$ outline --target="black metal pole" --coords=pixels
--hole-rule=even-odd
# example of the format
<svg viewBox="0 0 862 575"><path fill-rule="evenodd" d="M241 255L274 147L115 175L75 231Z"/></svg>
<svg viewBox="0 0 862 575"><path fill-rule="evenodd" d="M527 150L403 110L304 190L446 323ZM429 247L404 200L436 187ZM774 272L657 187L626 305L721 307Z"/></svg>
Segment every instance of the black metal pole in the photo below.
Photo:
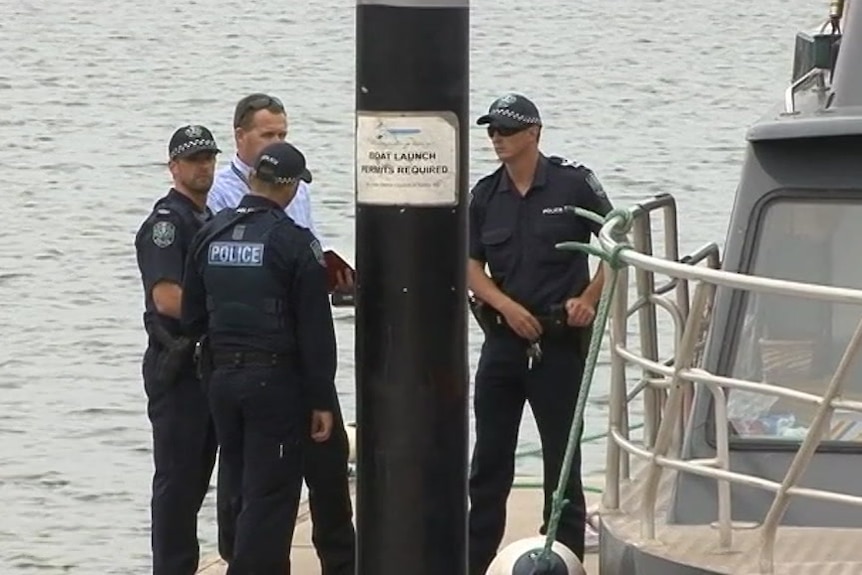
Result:
<svg viewBox="0 0 862 575"><path fill-rule="evenodd" d="M469 0L357 0L356 81L356 247L357 501L357 574L362 575L466 575L466 538L468 443L468 388L466 260L468 171Z"/></svg>

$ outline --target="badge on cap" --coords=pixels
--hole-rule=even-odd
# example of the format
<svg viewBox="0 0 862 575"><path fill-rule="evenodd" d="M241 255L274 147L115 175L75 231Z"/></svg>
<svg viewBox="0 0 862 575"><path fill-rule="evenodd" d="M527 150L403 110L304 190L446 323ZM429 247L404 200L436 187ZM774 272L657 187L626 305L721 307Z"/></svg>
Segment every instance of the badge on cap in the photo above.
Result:
<svg viewBox="0 0 862 575"><path fill-rule="evenodd" d="M326 267L325 257L320 243L316 238L310 243L310 247L316 259L321 266Z"/></svg>
<svg viewBox="0 0 862 575"><path fill-rule="evenodd" d="M176 231L175 225L169 221L159 221L153 226L152 233L152 240L155 245L161 248L165 248L173 244L175 239Z"/></svg>
<svg viewBox="0 0 862 575"><path fill-rule="evenodd" d="M496 103L498 107L506 107L516 102L517 100L516 96L512 94L508 94L498 99Z"/></svg>
<svg viewBox="0 0 862 575"><path fill-rule="evenodd" d="M196 125L193 125L186 128L184 132L187 137L192 138L197 138L201 137L203 133L201 127Z"/></svg>

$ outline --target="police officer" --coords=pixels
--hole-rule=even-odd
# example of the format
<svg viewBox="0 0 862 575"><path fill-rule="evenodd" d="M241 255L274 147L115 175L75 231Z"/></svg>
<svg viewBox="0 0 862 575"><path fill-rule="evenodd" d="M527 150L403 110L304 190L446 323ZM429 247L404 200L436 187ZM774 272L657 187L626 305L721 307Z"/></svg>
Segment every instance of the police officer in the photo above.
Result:
<svg viewBox="0 0 862 575"><path fill-rule="evenodd" d="M355 534L348 471L349 444L337 395L333 399L334 426L331 438L327 442L318 443L305 438L305 480L309 488L309 499L312 521L312 540L319 556L323 575L353 575L355 570ZM279 99L267 94L253 93L242 98L236 104L233 118L236 152L230 163L217 173L207 202L214 212L237 206L243 196L249 192L251 165L266 145L285 140L288 130L288 122L285 107ZM310 230L319 241L321 238L315 227L311 210L310 187L307 182L300 181L295 197L285 209L287 215L297 224ZM218 502L219 548L221 556L227 561L232 557L235 519L228 506Z"/></svg>
<svg viewBox="0 0 862 575"><path fill-rule="evenodd" d="M152 426L155 471L152 490L152 534L153 574L158 575L190 575L196 572L198 564L197 516L208 488L217 450L215 435L207 403L193 361L195 342L183 336L180 323L183 269L188 248L194 235L211 214L206 205L207 194L213 180L218 148L211 132L203 126L189 125L176 130L169 142L169 167L174 185L166 196L158 200L137 233L135 245L145 296L144 324L149 337L143 363L143 378L148 401L148 415Z"/></svg>
<svg viewBox="0 0 862 575"><path fill-rule="evenodd" d="M605 215L612 206L591 170L557 157L545 157L538 148L542 124L537 107L523 95L509 94L495 100L477 124L485 125L501 166L474 186L469 212L470 232L469 241L468 284L476 299L474 310L486 334L475 378L474 402L476 439L471 466L469 532L470 575L484 575L504 535L507 498L514 480L514 461L520 420L525 400L529 402L538 426L544 457L544 523L540 532L546 533L553 493L558 481L584 365L590 326L602 288L601 268L591 281L586 254L555 249L555 244L566 241L588 242L600 227L563 210L564 206L577 206ZM580 453L579 449L564 494L570 503L564 509L556 538L582 559L584 551L585 504L580 475Z"/></svg>
<svg viewBox="0 0 862 575"><path fill-rule="evenodd" d="M212 366L209 394L219 444L226 486L237 522L228 574L282 575L290 571L289 553L299 502L303 472L301 465L304 436L319 444L328 440L332 432L335 395L336 347L333 321L327 293L327 277L321 245L309 230L296 225L284 210L296 193L300 181L311 181L302 153L286 142L277 142L262 149L249 179L251 192L243 197L238 207L221 210L197 235L187 264L183 296L183 321L192 334L208 333Z"/></svg>

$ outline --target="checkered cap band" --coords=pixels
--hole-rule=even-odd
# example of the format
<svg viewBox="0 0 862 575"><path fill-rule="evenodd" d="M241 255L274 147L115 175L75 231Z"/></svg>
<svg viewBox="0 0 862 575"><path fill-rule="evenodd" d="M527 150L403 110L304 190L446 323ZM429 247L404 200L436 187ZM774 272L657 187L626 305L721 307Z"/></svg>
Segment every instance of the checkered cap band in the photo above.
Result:
<svg viewBox="0 0 862 575"><path fill-rule="evenodd" d="M217 149L216 142L212 139L201 138L187 141L182 144L175 147L170 151L170 158L173 159L179 155L191 149L201 148L202 149Z"/></svg>
<svg viewBox="0 0 862 575"><path fill-rule="evenodd" d="M524 124L540 124L541 122L540 118L535 116L528 116L514 111L508 108L497 108L489 115L494 116L500 116L509 118Z"/></svg>

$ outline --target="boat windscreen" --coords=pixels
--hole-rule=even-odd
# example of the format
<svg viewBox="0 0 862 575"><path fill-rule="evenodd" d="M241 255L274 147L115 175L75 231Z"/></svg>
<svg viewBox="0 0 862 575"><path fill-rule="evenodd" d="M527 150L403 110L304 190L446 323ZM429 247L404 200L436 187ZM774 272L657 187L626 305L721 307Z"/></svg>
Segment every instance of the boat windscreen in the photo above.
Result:
<svg viewBox="0 0 862 575"><path fill-rule="evenodd" d="M767 294L747 293L741 299L739 331L723 343L732 347L729 375L736 378L770 383L819 395L824 392L862 316L862 306ZM811 283L862 289L862 198L825 199L828 194L819 194L817 200L785 196L768 202L757 225L755 247L748 274ZM817 406L770 395L731 389L728 394L728 415L733 440L797 442L804 437ZM838 410L833 416L831 429L824 441L862 443L862 413ZM862 400L862 356L851 364L842 395L845 399Z"/></svg>

